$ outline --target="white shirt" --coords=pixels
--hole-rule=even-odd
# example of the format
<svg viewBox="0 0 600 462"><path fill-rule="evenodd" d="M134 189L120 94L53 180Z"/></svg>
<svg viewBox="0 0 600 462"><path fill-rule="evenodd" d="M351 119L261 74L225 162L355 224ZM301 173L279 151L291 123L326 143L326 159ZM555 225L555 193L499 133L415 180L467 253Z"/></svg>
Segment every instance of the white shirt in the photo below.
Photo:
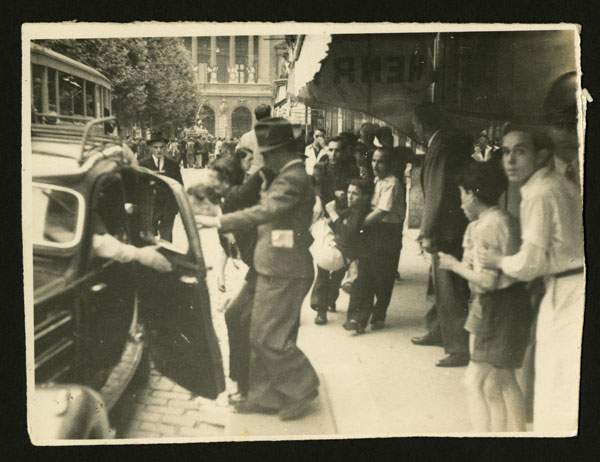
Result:
<svg viewBox="0 0 600 462"><path fill-rule="evenodd" d="M158 170L160 171L164 171L164 157L158 157L153 154L152 156L155 164L156 165Z"/></svg>
<svg viewBox="0 0 600 462"><path fill-rule="evenodd" d="M490 160L492 156L491 154L492 152L492 147L490 146L486 146L484 151L483 154L480 150L476 150L471 156L475 161L480 162L486 162Z"/></svg>
<svg viewBox="0 0 600 462"><path fill-rule="evenodd" d="M463 239L463 245L464 251L462 260L477 273L487 273L495 276L499 271L484 269L482 266L477 255L478 249L493 249L502 255L514 255L519 249L520 245L518 221L508 213L498 207L494 206L481 213L477 220L472 221L467 227ZM501 272L499 273L497 289L505 288L515 283L514 279ZM472 292L481 293L487 292L483 289L470 281L469 285Z"/></svg>
<svg viewBox="0 0 600 462"><path fill-rule="evenodd" d="M315 166L317 162L325 156L327 152L325 148L321 149L318 154L316 154L314 145L310 143L305 149L305 168L308 175L313 175Z"/></svg>
<svg viewBox="0 0 600 462"><path fill-rule="evenodd" d="M379 209L388 212L381 221L383 223L403 223L406 210L404 192L401 184L397 177L391 175L384 178L375 177L375 188L371 204L372 210Z"/></svg>
<svg viewBox="0 0 600 462"><path fill-rule="evenodd" d="M522 232L522 246L517 254L502 258L500 267L504 273L519 280L528 281L541 276L547 276L583 266L584 256L582 211L580 195L576 185L550 167L543 167L534 173L521 188L520 216Z"/></svg>
<svg viewBox="0 0 600 462"><path fill-rule="evenodd" d="M264 166L264 159L262 154L259 149L257 138L254 130L250 130L252 131L247 132L242 135L236 148L243 148L250 149L253 153L253 159L252 164L248 173L253 174L254 173Z"/></svg>

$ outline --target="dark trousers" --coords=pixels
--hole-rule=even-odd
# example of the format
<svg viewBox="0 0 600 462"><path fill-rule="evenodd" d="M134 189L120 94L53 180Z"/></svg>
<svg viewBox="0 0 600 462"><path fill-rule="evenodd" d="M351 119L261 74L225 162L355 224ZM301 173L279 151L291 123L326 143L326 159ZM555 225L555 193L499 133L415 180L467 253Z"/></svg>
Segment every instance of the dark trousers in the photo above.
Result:
<svg viewBox="0 0 600 462"><path fill-rule="evenodd" d="M430 333L441 338L441 335L439 321L436 304L435 293L433 279L433 268L434 267L430 266L427 285L426 294L426 306L428 310L425 316L426 329Z"/></svg>
<svg viewBox="0 0 600 462"><path fill-rule="evenodd" d="M312 278L307 279L278 278L257 274L256 289L252 311L250 330L251 358L250 363L250 378L248 400L261 406L272 409L278 409L290 402L305 399L314 394L318 390L319 380L317 374L308 359L296 344L300 321L300 311L302 303L312 284Z"/></svg>
<svg viewBox="0 0 600 462"><path fill-rule="evenodd" d="M340 284L344 277L347 267L345 267L337 271L331 272L317 266L317 274L314 286L311 295L310 303L312 308L316 309L320 313L326 313L329 306L335 309L336 301L339 295Z"/></svg>
<svg viewBox="0 0 600 462"><path fill-rule="evenodd" d="M469 291L467 281L452 271L439 269L439 259L434 258L432 272L437 312L444 349L447 354L456 353L468 353L468 333L464 328L468 312ZM437 244L437 250L453 255L457 259L462 259L462 241L456 240Z"/></svg>
<svg viewBox="0 0 600 462"><path fill-rule="evenodd" d="M254 269L250 268L246 276L246 280L239 293L226 309L225 318L228 332L229 348L229 374L231 379L237 382L238 386L238 391L243 394L247 394L249 385L250 343L249 336L252 308L255 292L257 274Z"/></svg>
<svg viewBox="0 0 600 462"><path fill-rule="evenodd" d="M153 231L154 235L160 234L160 238L167 241L172 242L172 234L175 217L177 213L177 209L173 210L171 207L160 206L155 208L155 213L153 217Z"/></svg>
<svg viewBox="0 0 600 462"><path fill-rule="evenodd" d="M183 168L187 168L188 166L188 158L186 153L184 153L181 155L181 159L183 166Z"/></svg>
<svg viewBox="0 0 600 462"><path fill-rule="evenodd" d="M392 293L402 245L402 224L395 224L379 223L372 226L366 238L369 242L369 251L358 259L358 275L353 285L347 315L347 319L356 321L365 328L371 318L371 323L385 321L387 311Z"/></svg>

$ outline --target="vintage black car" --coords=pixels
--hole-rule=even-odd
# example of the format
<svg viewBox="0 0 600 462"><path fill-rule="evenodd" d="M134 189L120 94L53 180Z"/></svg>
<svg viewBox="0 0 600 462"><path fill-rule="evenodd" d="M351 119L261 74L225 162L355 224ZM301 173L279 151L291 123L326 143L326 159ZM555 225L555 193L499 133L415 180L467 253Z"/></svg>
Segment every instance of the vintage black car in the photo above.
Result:
<svg viewBox="0 0 600 462"><path fill-rule="evenodd" d="M97 119L86 124L32 124L32 221L34 304L29 326L34 338L35 395L29 409L31 434L39 439L106 437L101 425L89 421L89 408L102 413L100 421L105 420L136 372L147 348L158 370L195 394L213 399L225 389L221 355L212 322L205 267L199 237L185 192L179 183L137 166L132 153L119 138L103 134L107 119ZM122 263L98 257L92 245L93 235L108 233L121 242L138 247L153 246L172 264L172 271L163 273L134 262ZM178 206L178 230L172 244L153 236L151 223L156 193L159 188L169 191Z"/></svg>

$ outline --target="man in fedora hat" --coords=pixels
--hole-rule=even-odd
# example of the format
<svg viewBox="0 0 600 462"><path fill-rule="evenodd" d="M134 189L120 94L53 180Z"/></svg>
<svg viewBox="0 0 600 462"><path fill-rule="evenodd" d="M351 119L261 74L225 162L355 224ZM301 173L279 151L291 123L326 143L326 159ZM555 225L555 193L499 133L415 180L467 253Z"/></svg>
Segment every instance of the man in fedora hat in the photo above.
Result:
<svg viewBox="0 0 600 462"><path fill-rule="evenodd" d="M265 164L276 176L268 188L263 189L259 203L252 207L217 217L195 216L198 226L220 228L222 232L258 227L254 261L257 276L250 331L251 354L249 387L247 400L236 405L236 411L243 413L278 413L281 420L297 418L309 411L318 395L319 379L309 360L296 345L302 302L311 286L314 274L312 258L308 250L313 240L309 231L315 199L311 179L306 173L298 148L298 142L301 131L282 118L268 118L257 123L255 130L259 148L264 158Z"/></svg>
<svg viewBox="0 0 600 462"><path fill-rule="evenodd" d="M151 156L139 162L139 165L155 171L160 174L171 178L183 184L183 181L178 163L166 156L166 149L167 141L160 132L153 132L148 144ZM153 216L153 231L155 235L160 234L161 239L172 242L172 232L174 220L178 210L177 205L171 191L165 189L161 184L157 192L155 206Z"/></svg>

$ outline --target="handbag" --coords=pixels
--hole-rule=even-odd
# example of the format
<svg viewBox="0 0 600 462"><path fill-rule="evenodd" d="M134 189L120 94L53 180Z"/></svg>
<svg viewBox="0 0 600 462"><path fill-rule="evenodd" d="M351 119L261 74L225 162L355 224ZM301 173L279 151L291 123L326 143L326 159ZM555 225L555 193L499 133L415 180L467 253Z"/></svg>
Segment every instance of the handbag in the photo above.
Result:
<svg viewBox="0 0 600 462"><path fill-rule="evenodd" d="M313 237L314 241L309 249L317 266L328 271L336 271L344 268L347 264L346 260L337 246L335 240L335 235L330 227L326 217L320 217L311 226L310 230Z"/></svg>

